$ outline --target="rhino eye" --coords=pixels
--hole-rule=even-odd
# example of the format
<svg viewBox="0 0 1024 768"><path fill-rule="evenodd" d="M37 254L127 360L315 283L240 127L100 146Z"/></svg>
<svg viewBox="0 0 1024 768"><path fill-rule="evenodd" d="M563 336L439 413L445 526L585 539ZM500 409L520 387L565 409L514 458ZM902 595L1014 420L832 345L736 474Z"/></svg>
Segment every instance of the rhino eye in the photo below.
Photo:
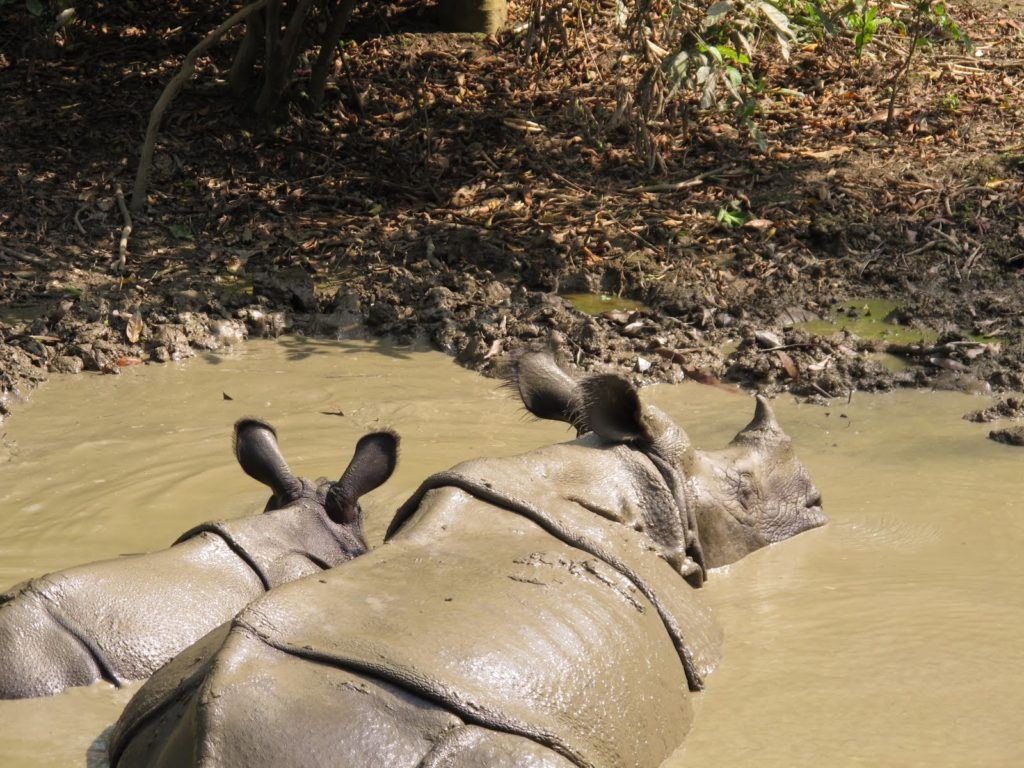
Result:
<svg viewBox="0 0 1024 768"><path fill-rule="evenodd" d="M755 498L757 494L753 476L750 472L742 472L739 476L737 487L737 498L744 507L748 507Z"/></svg>

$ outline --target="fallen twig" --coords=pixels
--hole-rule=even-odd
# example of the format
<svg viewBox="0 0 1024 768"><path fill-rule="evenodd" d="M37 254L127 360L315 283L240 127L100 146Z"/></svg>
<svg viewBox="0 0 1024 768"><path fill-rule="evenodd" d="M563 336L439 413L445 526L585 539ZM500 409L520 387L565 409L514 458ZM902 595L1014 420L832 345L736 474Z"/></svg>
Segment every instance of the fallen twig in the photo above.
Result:
<svg viewBox="0 0 1024 768"><path fill-rule="evenodd" d="M85 229L81 222L80 217L83 211L87 210L88 204L84 204L75 211L74 217L74 222L77 228L82 235L86 235L87 234Z"/></svg>
<svg viewBox="0 0 1024 768"><path fill-rule="evenodd" d="M678 191L689 187L698 186L704 182L707 177L715 175L728 169L728 166L720 166L720 167L704 172L684 181L669 183L664 183L630 188L625 191L633 193L654 192L667 192Z"/></svg>

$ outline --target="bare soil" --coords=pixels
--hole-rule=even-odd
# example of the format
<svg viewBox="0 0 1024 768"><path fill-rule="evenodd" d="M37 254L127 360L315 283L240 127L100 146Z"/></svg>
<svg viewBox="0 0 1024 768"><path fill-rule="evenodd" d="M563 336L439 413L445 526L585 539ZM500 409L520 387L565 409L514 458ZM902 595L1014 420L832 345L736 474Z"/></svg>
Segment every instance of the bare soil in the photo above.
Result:
<svg viewBox="0 0 1024 768"><path fill-rule="evenodd" d="M594 60L587 73L554 57L539 69L524 60L514 31L496 39L444 34L431 27L430 8L410 3L377 3L358 16L328 106L319 116L303 113L300 99L271 127L241 117L224 89L230 45L201 61L194 84L172 105L160 136L148 206L134 221L125 272L113 272L124 220L115 198L118 185L129 191L148 113L188 49L222 18L202 3L145 15L99 4L61 42L44 50L23 8L0 7L0 418L50 371L115 373L127 365L167 361L236 342L250 334L295 333L335 337L365 332L434 344L464 365L493 374L506 354L525 345L554 345L581 367L629 370L641 381L696 380L822 400L897 386L946 387L982 392L1024 389L1024 16L1021 5L967 4L949 9L976 44L973 53L945 45L922 52L891 131L884 126L885 84L900 53L900 38L883 38L859 62L843 40L805 46L790 60L765 63L790 90L767 92L759 122L769 141L764 153L725 117L663 123L659 135L668 174L653 178L637 160L627 130L609 127L616 96L614 48L598 28L574 38ZM888 299L897 308L885 319L921 336L917 342L886 334L868 337L804 322L862 313L867 299ZM586 314L562 297L571 292L637 299L643 307ZM722 223L724 209L745 223Z"/></svg>

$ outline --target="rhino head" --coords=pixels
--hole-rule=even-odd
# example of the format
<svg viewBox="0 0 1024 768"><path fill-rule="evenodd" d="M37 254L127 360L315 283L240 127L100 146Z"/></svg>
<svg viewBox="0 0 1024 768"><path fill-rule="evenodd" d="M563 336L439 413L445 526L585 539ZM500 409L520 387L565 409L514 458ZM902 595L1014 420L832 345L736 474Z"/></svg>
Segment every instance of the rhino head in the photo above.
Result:
<svg viewBox="0 0 1024 768"><path fill-rule="evenodd" d="M357 443L352 459L338 481L323 478L313 481L298 477L291 471L278 446L276 430L269 423L253 418L243 418L234 425L234 450L240 465L247 474L270 488L272 493L263 511L268 513L294 506L309 508L312 512L322 512L335 527L335 533L343 538L347 554L354 557L367 551L368 547L363 529L363 512L359 501L360 497L384 483L396 467L399 438L395 433L388 431L373 432L363 436Z"/></svg>
<svg viewBox="0 0 1024 768"><path fill-rule="evenodd" d="M578 380L558 365L550 354L526 353L513 362L509 380L533 416L570 423L580 435L591 432L609 441L632 445L648 455L677 492L687 531L687 552L703 574L706 569L731 563L762 547L824 524L828 520L821 512L821 496L803 464L796 457L791 440L781 429L766 399L757 396L754 417L722 451L696 451L686 434L661 409L642 403L635 386L617 375L596 375Z"/></svg>

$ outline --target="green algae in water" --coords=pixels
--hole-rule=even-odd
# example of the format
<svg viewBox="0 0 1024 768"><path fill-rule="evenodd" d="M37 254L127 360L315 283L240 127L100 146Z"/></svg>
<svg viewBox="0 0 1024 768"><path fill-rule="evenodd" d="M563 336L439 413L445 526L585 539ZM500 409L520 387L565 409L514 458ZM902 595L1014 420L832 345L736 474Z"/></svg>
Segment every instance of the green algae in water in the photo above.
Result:
<svg viewBox="0 0 1024 768"><path fill-rule="evenodd" d="M625 311L645 310L649 308L641 302L635 300L596 293L572 293L570 294L562 294L563 298L567 300L578 310L589 315L597 315L603 312L616 310Z"/></svg>
<svg viewBox="0 0 1024 768"><path fill-rule="evenodd" d="M886 320L899 306L895 301L882 299L869 299L844 302L837 310L835 320L816 320L798 324L798 328L817 335L828 335L841 331L846 331L864 339L875 339L907 344L921 343L934 344L938 338L938 332L928 329L918 329L902 325Z"/></svg>
<svg viewBox="0 0 1024 768"><path fill-rule="evenodd" d="M878 363L893 373L899 373L911 369L912 365L903 358L893 354L884 352L867 353L867 358Z"/></svg>

